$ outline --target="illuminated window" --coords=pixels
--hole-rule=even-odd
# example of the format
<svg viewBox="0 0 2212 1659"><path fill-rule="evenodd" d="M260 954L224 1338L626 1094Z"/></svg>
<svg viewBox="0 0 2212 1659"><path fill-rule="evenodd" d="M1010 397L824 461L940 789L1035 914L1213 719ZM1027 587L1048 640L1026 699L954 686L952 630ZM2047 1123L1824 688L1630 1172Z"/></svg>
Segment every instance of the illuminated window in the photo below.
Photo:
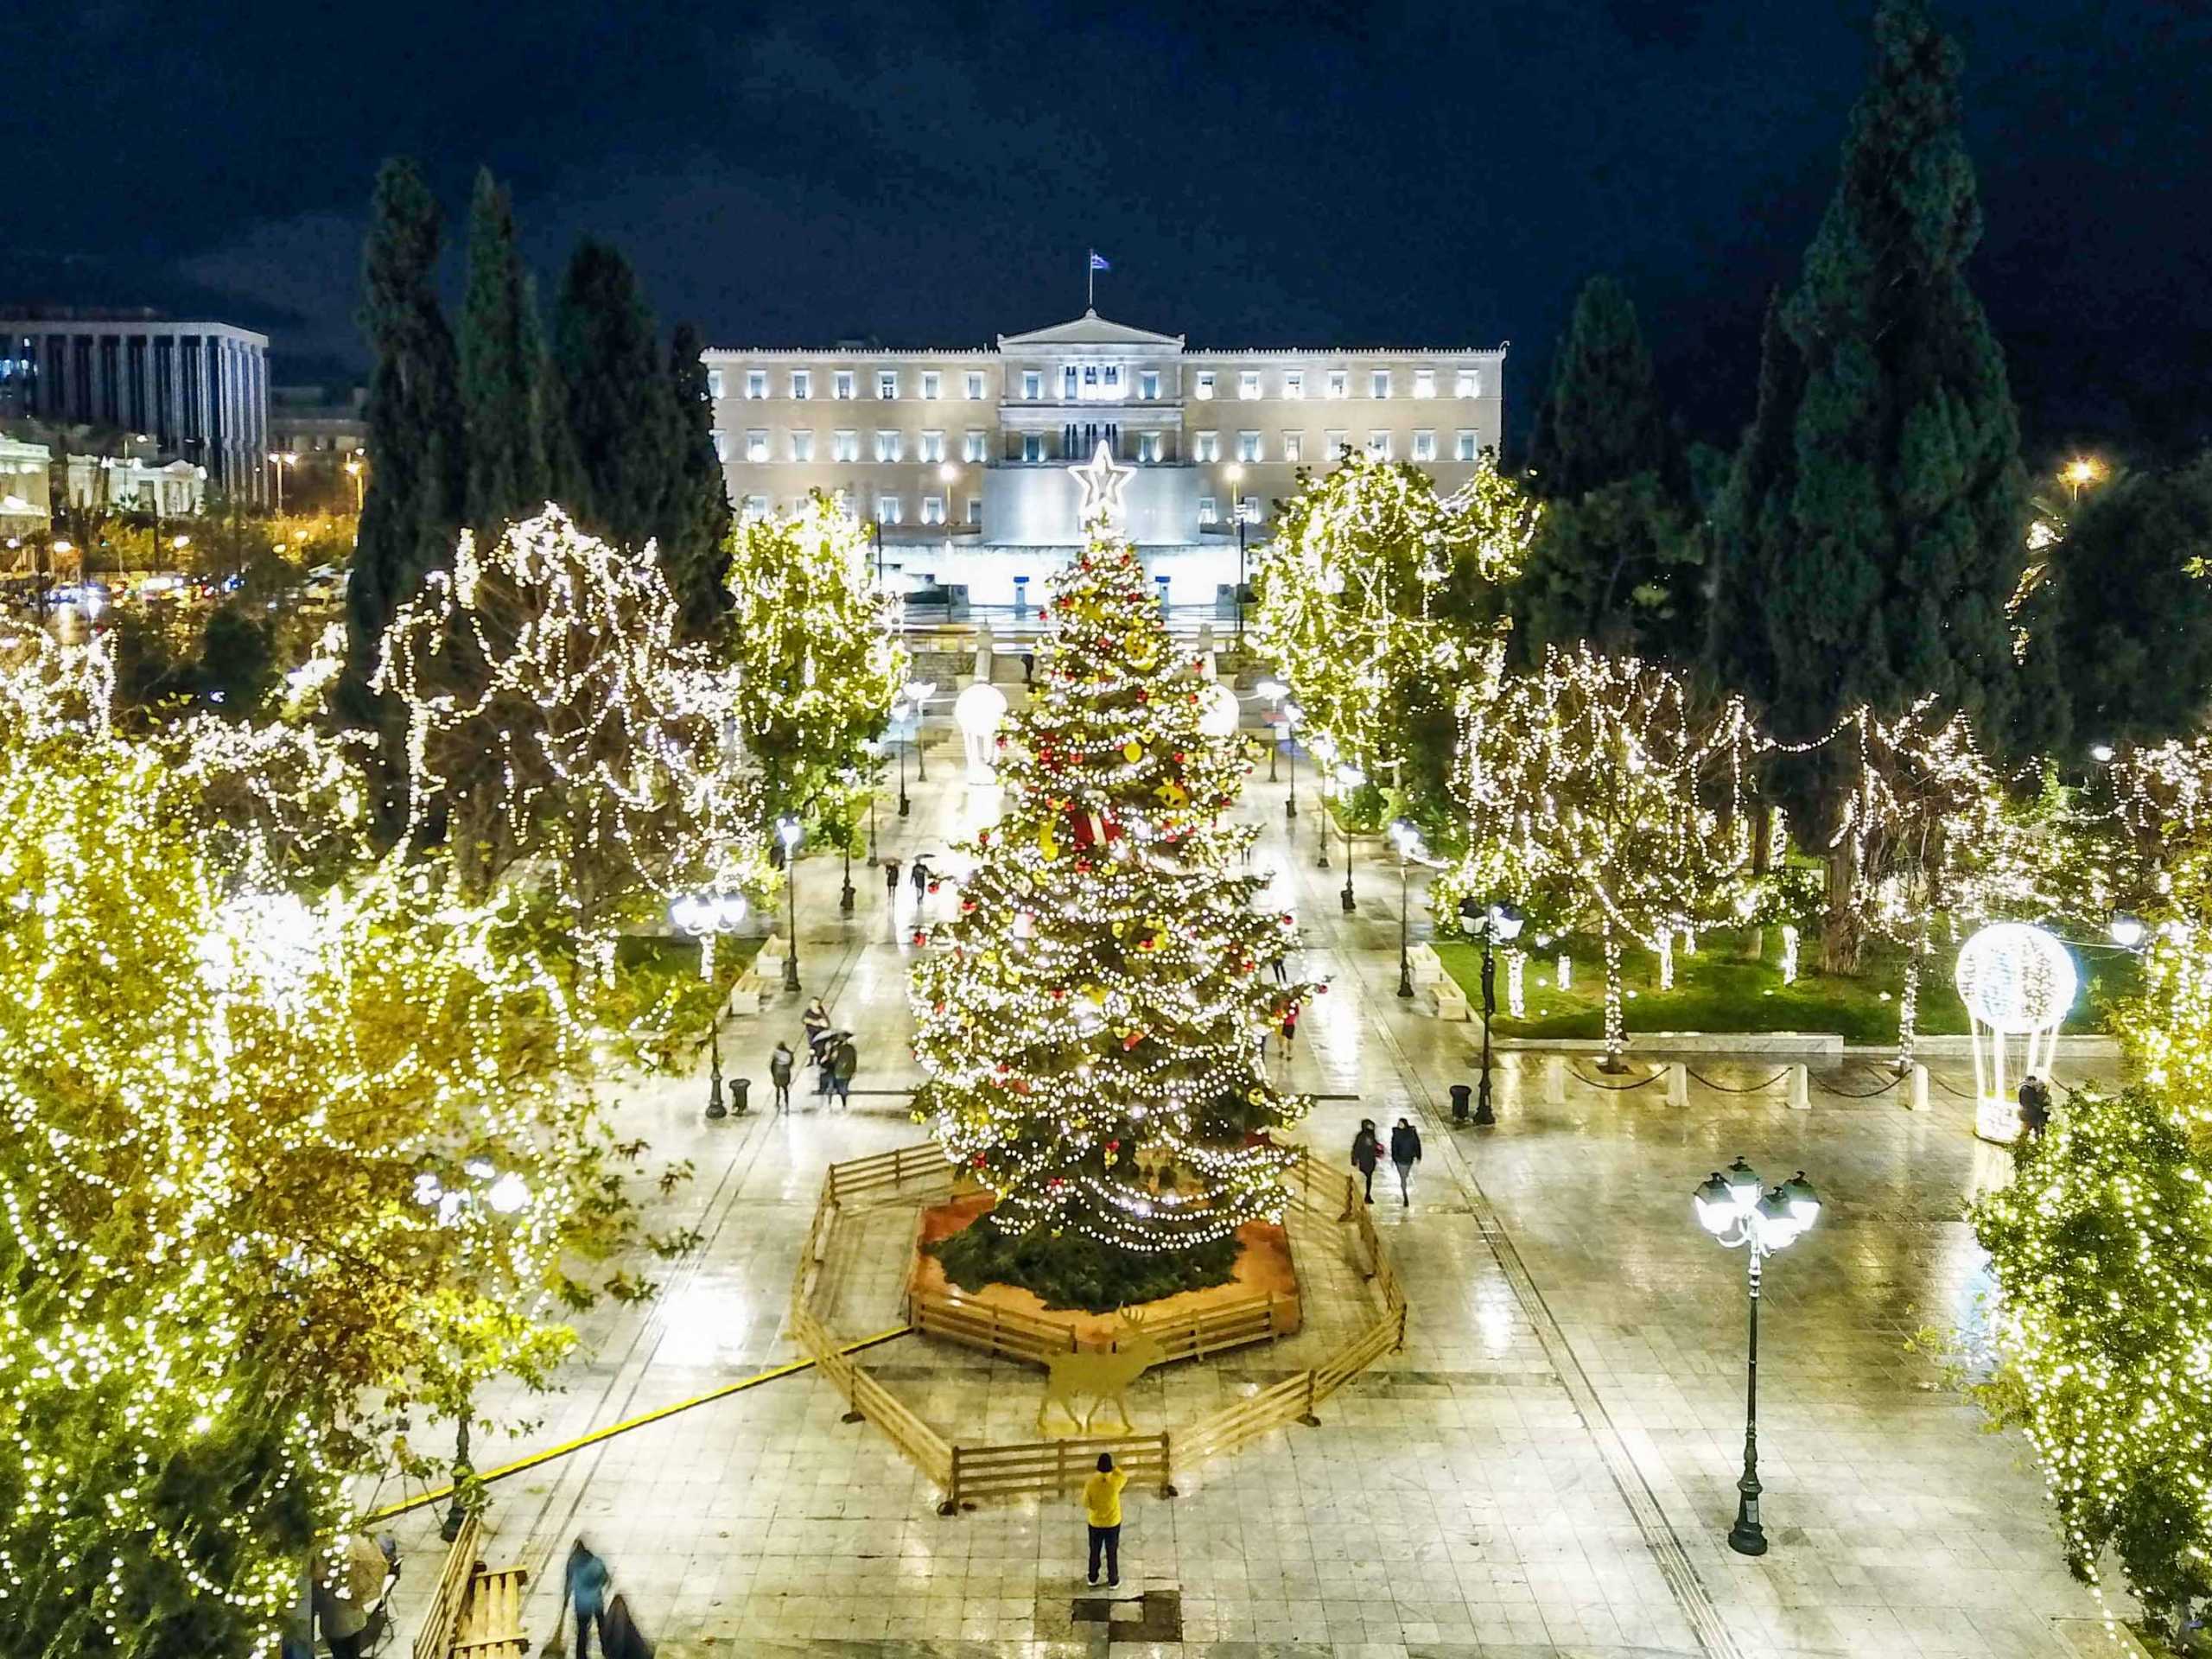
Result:
<svg viewBox="0 0 2212 1659"><path fill-rule="evenodd" d="M741 512L742 517L749 520L764 519L769 513L769 501L766 496L760 494L748 494L744 499Z"/></svg>
<svg viewBox="0 0 2212 1659"><path fill-rule="evenodd" d="M895 525L902 523L903 514L900 499L896 496L885 495L877 497L877 521L882 524Z"/></svg>
<svg viewBox="0 0 2212 1659"><path fill-rule="evenodd" d="M1202 525L1210 525L1217 522L1217 505L1214 497L1200 497L1198 504L1198 521Z"/></svg>
<svg viewBox="0 0 2212 1659"><path fill-rule="evenodd" d="M1282 458L1286 462L1298 463L1303 461L1303 431L1286 431L1281 434Z"/></svg>
<svg viewBox="0 0 2212 1659"><path fill-rule="evenodd" d="M1411 458L1416 461L1431 461L1436 459L1435 431L1424 429L1415 431L1412 435Z"/></svg>
<svg viewBox="0 0 2212 1659"><path fill-rule="evenodd" d="M896 430L879 430L874 435L874 458L878 463L899 462L902 458L903 446L902 435Z"/></svg>
<svg viewBox="0 0 2212 1659"><path fill-rule="evenodd" d="M1288 400L1303 400L1305 394L1305 377L1302 371L1289 371L1285 373L1282 396Z"/></svg>
<svg viewBox="0 0 2212 1659"><path fill-rule="evenodd" d="M988 435L984 430L970 429L963 435L963 460L968 463L982 464L987 459Z"/></svg>
<svg viewBox="0 0 2212 1659"><path fill-rule="evenodd" d="M745 460L749 462L764 462L768 460L769 435L766 429L747 429L745 439Z"/></svg>
<svg viewBox="0 0 2212 1659"><path fill-rule="evenodd" d="M1261 375L1257 371L1245 371L1239 373L1239 396L1241 399L1256 399L1262 395Z"/></svg>
<svg viewBox="0 0 2212 1659"><path fill-rule="evenodd" d="M1367 454L1375 460L1386 461L1391 460L1392 444L1391 435L1387 429L1370 430L1367 444Z"/></svg>
<svg viewBox="0 0 2212 1659"><path fill-rule="evenodd" d="M838 462L857 462L860 455L857 431L849 429L839 429L833 434L832 459Z"/></svg>
<svg viewBox="0 0 2212 1659"><path fill-rule="evenodd" d="M879 371L877 378L877 397L882 400L896 400L899 394L899 376L896 371Z"/></svg>
<svg viewBox="0 0 2212 1659"><path fill-rule="evenodd" d="M1377 371L1370 372L1370 397L1376 399L1387 399L1391 394L1391 376L1389 371Z"/></svg>
<svg viewBox="0 0 2212 1659"><path fill-rule="evenodd" d="M718 429L710 433L718 461L728 462L728 438L727 432Z"/></svg>
<svg viewBox="0 0 2212 1659"><path fill-rule="evenodd" d="M980 524L981 501L979 497L972 495L964 499L965 522L971 526Z"/></svg>
<svg viewBox="0 0 2212 1659"><path fill-rule="evenodd" d="M839 371L835 373L833 383L833 397L838 400L853 400L856 396L856 376L853 371Z"/></svg>
<svg viewBox="0 0 2212 1659"><path fill-rule="evenodd" d="M1141 401L1157 401L1160 397L1160 379L1159 372L1154 369L1140 372L1138 378L1138 397Z"/></svg>
<svg viewBox="0 0 2212 1659"><path fill-rule="evenodd" d="M766 371L748 371L746 377L746 397L749 399L762 399L767 397L768 376Z"/></svg>
<svg viewBox="0 0 2212 1659"><path fill-rule="evenodd" d="M1213 372L1199 372L1194 377L1193 397L1198 400L1211 400L1215 396L1216 375Z"/></svg>
<svg viewBox="0 0 2212 1659"><path fill-rule="evenodd" d="M1328 372L1325 385L1325 395L1332 399L1342 399L1348 397L1348 372L1340 370Z"/></svg>
<svg viewBox="0 0 2212 1659"><path fill-rule="evenodd" d="M920 447L919 460L925 463L940 463L945 459L944 435L941 431L925 431L920 435Z"/></svg>
<svg viewBox="0 0 2212 1659"><path fill-rule="evenodd" d="M1348 435L1344 429L1337 429L1325 431L1323 460L1331 464L1337 463L1347 445Z"/></svg>
<svg viewBox="0 0 2212 1659"><path fill-rule="evenodd" d="M1258 497L1247 495L1237 504L1237 512L1241 520L1247 523L1256 524L1261 521L1260 504Z"/></svg>
<svg viewBox="0 0 2212 1659"><path fill-rule="evenodd" d="M1461 398L1471 398L1480 396L1480 376L1478 371L1471 369L1461 369L1455 373L1455 396Z"/></svg>
<svg viewBox="0 0 2212 1659"><path fill-rule="evenodd" d="M925 525L940 525L945 522L944 499L939 495L926 495L921 498L919 507L919 522Z"/></svg>
<svg viewBox="0 0 2212 1659"><path fill-rule="evenodd" d="M1478 459L1478 438L1476 430L1462 429L1455 433L1455 460L1464 462L1473 462Z"/></svg>
<svg viewBox="0 0 2212 1659"><path fill-rule="evenodd" d="M1040 401L1043 396L1043 375L1041 371L1027 371L1022 374L1023 398L1027 401Z"/></svg>
<svg viewBox="0 0 2212 1659"><path fill-rule="evenodd" d="M725 377L722 370L709 370L707 376L708 388L710 399L719 400L724 397Z"/></svg>
<svg viewBox="0 0 2212 1659"><path fill-rule="evenodd" d="M790 459L796 463L810 463L814 460L815 434L812 430L793 430L790 435Z"/></svg>
<svg viewBox="0 0 2212 1659"><path fill-rule="evenodd" d="M1024 434L1021 437L1021 460L1026 462L1039 462L1045 460L1044 438L1042 434Z"/></svg>
<svg viewBox="0 0 2212 1659"><path fill-rule="evenodd" d="M969 401L979 401L986 396L985 375L980 372L969 372L964 374L964 395Z"/></svg>
<svg viewBox="0 0 2212 1659"><path fill-rule="evenodd" d="M940 396L941 375L934 371L921 374L921 396L924 400L937 400Z"/></svg>
<svg viewBox="0 0 2212 1659"><path fill-rule="evenodd" d="M1238 434L1237 459L1243 462L1256 462L1263 459L1261 435L1257 431L1243 431Z"/></svg>
<svg viewBox="0 0 2212 1659"><path fill-rule="evenodd" d="M1436 391L1436 378L1434 371L1424 369L1414 371L1413 395L1416 399L1433 398Z"/></svg>
<svg viewBox="0 0 2212 1659"><path fill-rule="evenodd" d="M1162 435L1156 433L1141 433L1137 435L1137 459L1140 463L1158 464L1162 461L1163 448Z"/></svg>
<svg viewBox="0 0 2212 1659"><path fill-rule="evenodd" d="M1195 435L1194 460L1205 463L1217 461L1219 458L1218 434L1212 431L1201 431Z"/></svg>
<svg viewBox="0 0 2212 1659"><path fill-rule="evenodd" d="M811 399L811 378L810 371L793 371L789 377L790 396L793 401L804 401Z"/></svg>

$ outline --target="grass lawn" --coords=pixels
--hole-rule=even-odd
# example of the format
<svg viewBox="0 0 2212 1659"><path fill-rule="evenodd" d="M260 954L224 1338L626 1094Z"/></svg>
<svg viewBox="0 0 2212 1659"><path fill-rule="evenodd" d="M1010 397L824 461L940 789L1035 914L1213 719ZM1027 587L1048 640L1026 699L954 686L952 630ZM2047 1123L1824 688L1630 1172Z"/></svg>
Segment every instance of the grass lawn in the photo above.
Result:
<svg viewBox="0 0 2212 1659"><path fill-rule="evenodd" d="M1818 941L1810 936L1800 942L1800 977L1785 986L1775 964L1780 946L1779 929L1768 929L1764 960L1751 959L1752 931L1718 930L1700 935L1695 956L1675 951L1674 988L1659 991L1654 955L1631 946L1622 952L1627 1031L1840 1033L1847 1044L1879 1046L1896 1040L1903 953L1892 947L1868 945L1858 976L1829 977L1817 972ZM1525 1019L1506 1017L1506 966L1498 964L1497 1031L1501 1036L1597 1039L1603 1035L1603 958L1597 939L1577 936L1531 957L1524 969ZM2136 988L2137 960L2115 951L2076 950L2073 954L2085 986L2063 1029L2071 1032L2102 1031L2108 1001ZM1969 1022L1952 986L1953 950L1938 947L1923 979L1917 1027L1923 1034L1965 1033ZM1480 950L1471 944L1439 941L1434 949L1476 1008L1480 1002ZM1555 964L1561 949L1572 958L1571 988L1562 993L1555 985Z"/></svg>

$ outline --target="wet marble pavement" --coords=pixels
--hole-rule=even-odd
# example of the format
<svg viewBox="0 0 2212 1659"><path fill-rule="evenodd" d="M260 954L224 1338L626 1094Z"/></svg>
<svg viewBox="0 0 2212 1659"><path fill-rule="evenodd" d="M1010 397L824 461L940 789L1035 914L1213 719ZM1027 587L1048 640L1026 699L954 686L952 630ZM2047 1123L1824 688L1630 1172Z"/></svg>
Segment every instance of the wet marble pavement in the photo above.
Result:
<svg viewBox="0 0 2212 1659"><path fill-rule="evenodd" d="M1521 1053L1503 1061L1496 1128L1452 1128L1447 1087L1472 1078L1477 1027L1436 1022L1395 999L1398 877L1359 848L1353 914L1339 910L1343 846L1316 870L1310 804L1286 827L1282 786L1258 784L1243 809L1264 830L1255 858L1300 917L1306 973L1332 982L1303 1023L1291 1079L1323 1096L1308 1136L1338 1160L1360 1116L1414 1119L1427 1145L1408 1203L1378 1209L1413 1299L1409 1343L1301 1427L1200 1471L1173 1501L1129 1493L1120 1597L1105 1605L1082 1583L1084 1529L1073 1502L936 1515L934 1491L820 1380L802 1371L676 1415L494 1484L486 1559L533 1569L528 1626L543 1643L558 1614L560 1557L577 1535L601 1551L663 1654L1372 1656L1971 1656L2024 1659L2094 1651L2096 1607L2063 1571L2040 1480L2023 1441L1991 1435L1904 1342L1916 1328L1971 1319L1987 1281L1961 1212L1975 1185L2002 1177L2004 1156L1972 1140L1968 1105L1940 1085L1919 1114L1864 1065L1815 1075L1812 1110L1788 1110L1777 1088L1737 1094L1694 1083L1688 1109L1669 1109L1660 1087L1614 1091L1582 1056L1563 1067ZM836 914L837 867L810 859L798 868L801 977L857 1035L863 1062L851 1111L766 1112L707 1124L698 1077L618 1087L620 1127L696 1166L697 1179L655 1206L657 1226L697 1225L705 1246L658 1272L663 1292L644 1307L594 1309L556 1395L509 1403L528 1427L476 1452L486 1466L791 1361L782 1319L798 1243L827 1163L912 1141L904 987L913 898L855 860L856 915ZM1689 1189L1740 1153L1773 1179L1803 1168L1826 1200L1819 1226L1768 1265L1761 1313L1760 1449L1769 1554L1754 1560L1726 1547L1744 1443L1745 1262L1696 1228ZM1039 1382L899 1337L868 1360L941 1414L1011 1422L1033 1411ZM886 855L940 855L992 804L950 777L957 750L941 744L908 818L878 818ZM408 1557L397 1605L406 1635L435 1574L437 1514L420 1509L391 1522ZM726 1070L760 1079L775 1036L796 1033L800 997L724 1030ZM1777 1070L1756 1060L1700 1059L1702 1077L1743 1090ZM879 1281L843 1317L853 1334L890 1300ZM1263 1351L1232 1363L1255 1377L1272 1364Z"/></svg>

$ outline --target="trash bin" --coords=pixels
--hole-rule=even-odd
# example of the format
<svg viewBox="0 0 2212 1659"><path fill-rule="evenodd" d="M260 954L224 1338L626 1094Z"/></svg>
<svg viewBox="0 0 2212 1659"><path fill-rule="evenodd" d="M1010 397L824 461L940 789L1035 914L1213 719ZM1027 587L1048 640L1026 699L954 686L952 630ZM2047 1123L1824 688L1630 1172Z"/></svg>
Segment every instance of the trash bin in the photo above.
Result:
<svg viewBox="0 0 2212 1659"><path fill-rule="evenodd" d="M737 1077L728 1080L729 1093L729 1109L734 1115L743 1116L748 1109L748 1095L751 1079L746 1077Z"/></svg>
<svg viewBox="0 0 2212 1659"><path fill-rule="evenodd" d="M1465 1122L1468 1117L1472 1090L1470 1085L1462 1084L1451 1085L1452 1113L1454 1122Z"/></svg>

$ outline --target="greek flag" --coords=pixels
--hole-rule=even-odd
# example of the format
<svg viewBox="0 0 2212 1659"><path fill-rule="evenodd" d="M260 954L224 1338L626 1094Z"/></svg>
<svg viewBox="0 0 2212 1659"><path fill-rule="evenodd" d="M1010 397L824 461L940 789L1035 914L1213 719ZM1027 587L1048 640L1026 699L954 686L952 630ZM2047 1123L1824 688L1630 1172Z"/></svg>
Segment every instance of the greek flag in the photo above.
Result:
<svg viewBox="0 0 2212 1659"><path fill-rule="evenodd" d="M1094 271L1110 270L1111 267L1109 262L1093 249L1090 253L1090 269Z"/></svg>

